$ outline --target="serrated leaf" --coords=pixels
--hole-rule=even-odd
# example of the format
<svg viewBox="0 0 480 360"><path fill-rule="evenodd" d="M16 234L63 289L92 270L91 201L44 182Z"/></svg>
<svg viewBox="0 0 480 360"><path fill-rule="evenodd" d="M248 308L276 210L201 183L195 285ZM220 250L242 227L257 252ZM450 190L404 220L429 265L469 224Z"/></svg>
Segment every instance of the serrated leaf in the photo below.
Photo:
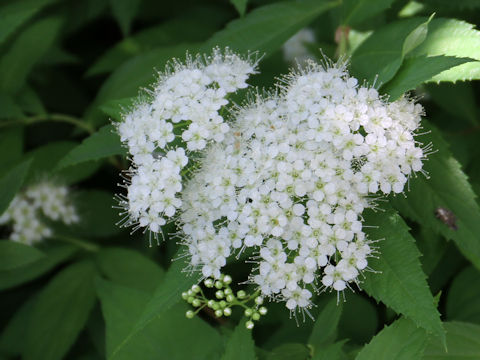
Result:
<svg viewBox="0 0 480 360"><path fill-rule="evenodd" d="M38 21L27 28L19 35L7 53L0 58L0 77L2 80L0 83L0 91L7 93L14 93L20 89L24 84L31 69L35 64L45 53L53 43L57 34L60 29L61 21L56 18L45 18Z"/></svg>
<svg viewBox="0 0 480 360"><path fill-rule="evenodd" d="M426 39L428 31L428 26L434 15L433 13L428 20L421 24L410 33L405 39L403 44L402 53L402 57L405 57L409 53L420 45Z"/></svg>
<svg viewBox="0 0 480 360"><path fill-rule="evenodd" d="M96 254L97 263L103 275L115 282L115 283L144 291L151 292L161 283L164 273L163 269L150 259L141 254L140 252L124 248L105 248Z"/></svg>
<svg viewBox="0 0 480 360"><path fill-rule="evenodd" d="M440 131L424 120L422 124L424 129L427 133L416 139L426 144L431 142L434 149L438 151L430 155L423 168L429 175L428 179L421 175L410 179L410 189L407 199L399 195L393 199L394 206L400 211L402 215L420 223L448 239L454 240L457 246L464 256L480 269L480 241L478 237L480 230L480 208L475 200L476 196L469 183L467 177L463 172L460 165L450 152L447 143L442 139ZM452 212L456 218L457 231L452 229L435 216L436 211L440 206Z"/></svg>
<svg viewBox="0 0 480 360"><path fill-rule="evenodd" d="M83 140L81 144L77 146L70 151L58 162L57 169L60 169L90 161L95 161L116 155L126 156L126 151L121 143L120 138L113 125L105 125L95 133Z"/></svg>
<svg viewBox="0 0 480 360"><path fill-rule="evenodd" d="M430 23L428 36L420 46L412 52L412 56L426 55L427 56L435 56L442 55L460 57L468 57L476 60L480 60L480 32L474 29L474 25L459 20L449 19L435 19ZM448 81L453 82L480 79L480 62L473 62L464 64L444 72L432 78L432 82Z"/></svg>
<svg viewBox="0 0 480 360"><path fill-rule="evenodd" d="M13 199L22 186L28 173L29 169L31 165L31 161L27 160L22 162L9 171L3 176L0 179L0 214L3 214L7 209L10 203Z"/></svg>
<svg viewBox="0 0 480 360"><path fill-rule="evenodd" d="M235 8L242 17L245 15L247 6L248 0L230 0L230 2Z"/></svg>
<svg viewBox="0 0 480 360"><path fill-rule="evenodd" d="M369 267L380 273L365 272L365 280L361 286L367 293L397 312L413 320L416 325L444 339L444 332L440 319L440 315L434 305L434 300L426 281L426 276L423 271L419 260L420 254L411 235L407 226L398 214L391 207L384 211L375 212L368 210L363 214L366 224L376 227L364 229L371 240L382 240L378 242L378 258L369 258Z"/></svg>
<svg viewBox="0 0 480 360"><path fill-rule="evenodd" d="M102 311L106 322L106 336L107 358L118 360L131 360L141 354L142 360L155 360L161 358L172 360L195 359L218 359L220 350L222 346L219 334L206 323L198 318L190 319L185 318L186 304L178 304L154 320L141 331L132 337L131 341L118 352L112 354L113 350L130 332L142 310L149 301L150 294L145 292L115 284L98 278L96 284L102 307Z"/></svg>
<svg viewBox="0 0 480 360"><path fill-rule="evenodd" d="M342 17L342 24L351 26L355 26L389 8L395 0L344 0L341 5Z"/></svg>
<svg viewBox="0 0 480 360"><path fill-rule="evenodd" d="M446 316L448 320L462 321L480 324L480 271L472 267L468 267L456 276L451 285L447 295L446 308Z"/></svg>
<svg viewBox="0 0 480 360"><path fill-rule="evenodd" d="M351 69L353 74L360 80L366 79L370 84L376 79L376 84L384 84L392 79L402 64L403 58L403 48L405 40L416 28L425 22L425 18L412 18L391 23L374 31L355 51L352 56L351 63Z"/></svg>
<svg viewBox="0 0 480 360"><path fill-rule="evenodd" d="M288 1L271 4L256 8L243 18L234 20L228 24L225 29L215 34L212 38L208 40L203 48L209 52L211 48L218 46L223 47L227 46L236 51L243 53L258 51L262 54L270 55L282 45L287 40L301 29L307 25L324 12L340 3L336 1L316 0L307 0L303 1Z"/></svg>
<svg viewBox="0 0 480 360"><path fill-rule="evenodd" d="M436 339L432 338L427 345L424 354L423 360L455 360L480 359L480 325L458 322L446 322L444 325L447 332L447 349Z"/></svg>
<svg viewBox="0 0 480 360"><path fill-rule="evenodd" d="M412 321L402 318L385 328L376 335L360 352L355 359L358 360L411 360L421 360L427 341L427 335L425 330L417 327Z"/></svg>
<svg viewBox="0 0 480 360"><path fill-rule="evenodd" d="M343 304L342 302L338 302L336 298L332 298L321 311L317 317L313 328L307 343L314 347L314 355L317 350L327 344L331 344L335 339L337 328L342 312Z"/></svg>
<svg viewBox="0 0 480 360"><path fill-rule="evenodd" d="M0 271L9 270L29 264L38 260L46 255L34 247L11 241L0 241Z"/></svg>
<svg viewBox="0 0 480 360"><path fill-rule="evenodd" d="M198 282L200 275L196 274L188 276L182 271L186 265L182 260L176 260L169 268L164 278L155 291L153 296L143 308L141 315L136 322L134 326L117 345L112 351L112 358L124 348L134 337L151 323L171 309L176 304L181 301L181 293L189 289L194 284ZM178 252L173 258L175 259L179 257Z"/></svg>
<svg viewBox="0 0 480 360"><path fill-rule="evenodd" d="M447 56L434 56L428 57L422 56L420 57L414 57L406 59L392 80L391 80L381 88L381 92L390 95L389 101L394 101L407 91L415 89L419 85L430 80L435 76L453 67L472 61L472 59L464 58L459 58Z"/></svg>
<svg viewBox="0 0 480 360"><path fill-rule="evenodd" d="M62 358L73 344L86 322L95 300L95 292L93 284L93 277L96 269L91 262L82 262L71 265L56 275L40 293L34 307L27 331L26 344L23 359L28 360L57 360Z"/></svg>
<svg viewBox="0 0 480 360"><path fill-rule="evenodd" d="M254 352L255 345L252 337L252 330L248 330L245 325L245 321L241 321L236 327L231 335L230 335L226 344L225 351L220 359L225 360L256 360L255 350Z"/></svg>
<svg viewBox="0 0 480 360"><path fill-rule="evenodd" d="M59 246L54 246L48 249L44 250L46 256L32 263L19 267L10 270L0 271L0 290L8 289L24 283L36 278L44 274L74 254L77 249L76 247L68 245L63 245Z"/></svg>
<svg viewBox="0 0 480 360"><path fill-rule="evenodd" d="M138 8L140 4L141 0L110 0L110 4L112 11L113 15L118 23L121 29L124 36L128 35L130 32L131 23L136 15Z"/></svg>

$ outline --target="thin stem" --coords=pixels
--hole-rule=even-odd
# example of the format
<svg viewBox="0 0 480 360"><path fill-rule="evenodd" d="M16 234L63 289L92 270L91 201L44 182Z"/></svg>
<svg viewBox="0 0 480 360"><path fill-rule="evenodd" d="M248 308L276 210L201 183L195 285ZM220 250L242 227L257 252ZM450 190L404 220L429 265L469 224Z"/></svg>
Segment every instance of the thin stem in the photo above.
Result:
<svg viewBox="0 0 480 360"><path fill-rule="evenodd" d="M86 131L90 134L94 134L95 130L91 125L75 117L63 114L46 114L42 115L39 115L17 119L0 123L0 127L4 126L8 126L20 124L30 125L31 124L50 121L53 122L61 122L70 124L82 129Z"/></svg>
<svg viewBox="0 0 480 360"><path fill-rule="evenodd" d="M56 237L55 235L55 239L73 244L87 251L94 252L96 252L100 250L99 246L90 242L80 239L73 238L68 236L57 235Z"/></svg>

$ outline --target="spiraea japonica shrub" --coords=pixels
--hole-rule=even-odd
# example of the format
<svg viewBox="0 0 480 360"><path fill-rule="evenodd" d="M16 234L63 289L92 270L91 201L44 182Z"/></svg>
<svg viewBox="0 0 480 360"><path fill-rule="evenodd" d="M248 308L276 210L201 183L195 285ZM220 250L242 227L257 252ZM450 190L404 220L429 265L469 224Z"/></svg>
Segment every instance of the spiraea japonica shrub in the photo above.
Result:
<svg viewBox="0 0 480 360"><path fill-rule="evenodd" d="M0 270L0 359L89 359L259 359L437 359L480 358L479 277L480 260L478 188L478 93L480 35L475 26L479 22L477 2L309 0L212 2L205 0L165 3L145 0L91 1L6 1L0 5Z"/></svg>

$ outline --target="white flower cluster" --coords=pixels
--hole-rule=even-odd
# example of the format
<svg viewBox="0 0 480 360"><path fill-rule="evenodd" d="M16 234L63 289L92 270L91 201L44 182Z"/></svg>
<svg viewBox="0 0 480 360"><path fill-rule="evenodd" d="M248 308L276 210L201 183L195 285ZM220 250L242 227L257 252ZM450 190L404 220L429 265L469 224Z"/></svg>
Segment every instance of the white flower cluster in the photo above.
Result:
<svg viewBox="0 0 480 360"><path fill-rule="evenodd" d="M315 43L315 35L312 29L304 28L298 32L282 45L283 56L286 62L293 63L305 64L309 60L313 60L312 56L306 45L307 44Z"/></svg>
<svg viewBox="0 0 480 360"><path fill-rule="evenodd" d="M326 288L342 291L351 283L358 283L358 275L366 268L373 249L362 228L362 211L372 205L372 194L401 193L412 172L421 171L424 154L414 139L414 131L418 128L423 108L404 98L388 104L373 88L359 86L356 79L349 76L343 64L325 67L310 62L307 68L284 79L277 94L257 98L254 102L237 113L234 125L223 141L208 148L198 171L183 190L180 220L183 224L184 242L188 247L192 266L202 271L204 277L218 277L229 256L251 247L258 252L257 265L249 279L258 286L264 296L284 300L289 310L308 308L318 280Z"/></svg>
<svg viewBox="0 0 480 360"><path fill-rule="evenodd" d="M148 99L140 103L129 113L117 127L122 141L127 146L132 157L132 165L129 178L125 183L129 193L125 198L121 198L121 204L127 211L126 226L145 227L153 233L159 232L161 226L165 224L167 219L172 217L181 205L181 200L177 195L182 189L182 172L189 160L183 147L184 143L188 152L203 150L209 142L221 142L230 128L219 111L228 104L227 95L248 86L246 79L255 72L256 61L244 59L228 50L222 51L215 49L210 57L188 58L186 64L175 62L168 67L155 86Z"/></svg>
<svg viewBox="0 0 480 360"><path fill-rule="evenodd" d="M66 224L70 224L78 222L79 218L74 207L69 200L69 193L68 188L64 186L60 186L50 182L42 182L29 187L23 192L16 195L5 212L0 218L0 224L4 225L12 222L13 231L10 236L11 240L23 243L28 245L32 245L46 238L52 236L52 231L42 220L42 216L54 221L60 221Z"/></svg>

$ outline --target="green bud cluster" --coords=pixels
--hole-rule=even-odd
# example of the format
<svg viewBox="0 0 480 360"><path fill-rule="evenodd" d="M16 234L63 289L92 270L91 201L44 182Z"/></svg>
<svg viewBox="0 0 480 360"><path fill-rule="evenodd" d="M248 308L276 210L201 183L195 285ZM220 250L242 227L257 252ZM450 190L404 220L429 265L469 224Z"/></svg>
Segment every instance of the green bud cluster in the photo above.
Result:
<svg viewBox="0 0 480 360"><path fill-rule="evenodd" d="M195 284L187 291L182 293L182 298L197 309L189 310L185 313L187 318L192 318L205 307L210 308L214 313L216 317L229 316L232 314L232 307L238 306L244 309L244 314L248 319L245 325L249 329L253 329L254 325L254 321L258 321L262 316L267 314L267 308L263 306L263 297L259 296L259 291L249 294L242 290L235 293L230 287L232 279L229 275L223 275L217 280L210 278L205 279L203 284L206 288L214 290L215 299L208 299L199 285Z"/></svg>

